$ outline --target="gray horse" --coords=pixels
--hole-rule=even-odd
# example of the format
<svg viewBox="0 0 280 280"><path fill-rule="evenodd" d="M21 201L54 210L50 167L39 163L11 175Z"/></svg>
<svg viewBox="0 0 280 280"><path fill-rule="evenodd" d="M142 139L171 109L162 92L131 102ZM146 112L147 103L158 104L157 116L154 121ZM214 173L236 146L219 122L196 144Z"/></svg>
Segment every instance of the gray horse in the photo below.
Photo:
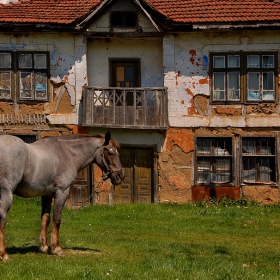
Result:
<svg viewBox="0 0 280 280"><path fill-rule="evenodd" d="M111 138L110 131L104 135L74 135L55 137L47 137L30 144L26 144L18 137L7 135L0 135L0 154L1 156L0 167L0 258L3 262L9 259L5 245L4 230L6 222L7 213L12 203L13 198L13 194L26 198L42 196L41 231L39 241L39 248L41 252L47 253L49 250L47 242L47 229L50 222L50 215L52 200L54 199L53 221L51 239L50 254L63 255L63 251L59 243L59 229L61 221L62 209L68 196L70 187L75 180L78 171L92 163L96 163L105 173L106 178L110 178L113 185L119 184L124 180L124 175L118 152L120 147L116 141Z"/></svg>

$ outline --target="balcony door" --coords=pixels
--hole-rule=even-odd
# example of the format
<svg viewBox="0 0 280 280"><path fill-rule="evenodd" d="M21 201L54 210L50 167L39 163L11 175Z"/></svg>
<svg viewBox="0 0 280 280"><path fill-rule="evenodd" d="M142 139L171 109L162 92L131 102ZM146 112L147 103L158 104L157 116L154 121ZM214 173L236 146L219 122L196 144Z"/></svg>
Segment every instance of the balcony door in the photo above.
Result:
<svg viewBox="0 0 280 280"><path fill-rule="evenodd" d="M134 203L150 203L154 200L152 199L153 189L153 148L126 148L122 147L121 152L121 159L122 165L124 169L125 177L124 181L121 185L115 186L115 204Z"/></svg>
<svg viewBox="0 0 280 280"><path fill-rule="evenodd" d="M124 60L111 60L111 73L110 86L115 87L122 88L120 87L131 88L140 87L140 60L131 59L126 59ZM134 96L133 92L126 92L126 97L121 90L118 90L116 96L116 105L119 106L125 105L130 106L134 106Z"/></svg>

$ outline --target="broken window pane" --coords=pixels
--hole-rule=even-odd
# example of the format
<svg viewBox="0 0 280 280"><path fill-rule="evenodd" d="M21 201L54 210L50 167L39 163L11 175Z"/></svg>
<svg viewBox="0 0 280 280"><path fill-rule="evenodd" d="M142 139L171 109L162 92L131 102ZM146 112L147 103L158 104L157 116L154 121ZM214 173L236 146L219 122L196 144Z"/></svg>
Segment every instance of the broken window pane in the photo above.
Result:
<svg viewBox="0 0 280 280"><path fill-rule="evenodd" d="M30 72L20 72L20 97L23 99L32 99L32 73Z"/></svg>
<svg viewBox="0 0 280 280"><path fill-rule="evenodd" d="M47 99L47 77L46 73L35 73L35 99Z"/></svg>
<svg viewBox="0 0 280 280"><path fill-rule="evenodd" d="M1 71L0 74L0 97L3 98L11 98L11 72L7 72Z"/></svg>
<svg viewBox="0 0 280 280"><path fill-rule="evenodd" d="M260 98L260 73L258 72L249 72L248 75L248 100L259 100Z"/></svg>

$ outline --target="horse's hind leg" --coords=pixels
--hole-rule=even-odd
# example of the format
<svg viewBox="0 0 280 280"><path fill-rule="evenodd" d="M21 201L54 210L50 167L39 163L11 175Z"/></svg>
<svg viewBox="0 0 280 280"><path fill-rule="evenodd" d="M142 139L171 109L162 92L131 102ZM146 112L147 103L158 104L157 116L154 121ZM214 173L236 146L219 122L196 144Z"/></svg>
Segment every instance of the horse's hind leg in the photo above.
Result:
<svg viewBox="0 0 280 280"><path fill-rule="evenodd" d="M5 229L7 214L8 212L12 203L13 197L12 192L3 188L2 189L0 185L0 259L1 261L5 261L9 260L9 257L6 250L5 242L4 227Z"/></svg>
<svg viewBox="0 0 280 280"><path fill-rule="evenodd" d="M47 231L50 221L50 214L51 208L52 198L46 197L42 197L41 200L42 205L41 220L41 231L39 240L40 244L39 250L44 253L47 253L48 251L47 236Z"/></svg>
<svg viewBox="0 0 280 280"><path fill-rule="evenodd" d="M51 239L51 253L55 255L61 256L63 255L63 251L59 243L59 230L61 222L62 210L63 207L65 203L69 193L69 187L68 189L64 191L60 190L57 191L55 195L54 205L53 218L52 232Z"/></svg>

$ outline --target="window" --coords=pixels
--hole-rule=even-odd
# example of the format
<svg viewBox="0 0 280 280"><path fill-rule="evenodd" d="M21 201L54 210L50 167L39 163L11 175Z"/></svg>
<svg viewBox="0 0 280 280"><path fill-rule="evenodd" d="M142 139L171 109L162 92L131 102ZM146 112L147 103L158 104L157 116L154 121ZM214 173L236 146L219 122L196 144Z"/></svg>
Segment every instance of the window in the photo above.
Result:
<svg viewBox="0 0 280 280"><path fill-rule="evenodd" d="M13 53L9 52L0 52L0 99L13 99L16 95L21 102L25 100L38 101L48 101L48 73L49 65L48 54L42 52L38 53L20 52Z"/></svg>
<svg viewBox="0 0 280 280"><path fill-rule="evenodd" d="M140 81L139 68L140 60L121 60L119 61L111 61L111 66L112 70L111 77L111 86L121 88L119 87L131 88L135 88L140 86ZM136 92L136 95L134 96L134 92L132 89L131 91L127 90L125 92L121 90L117 90L116 95L116 105L119 106L126 104L126 105L131 106L134 104L134 97L136 98L136 103L138 107L142 103L140 93Z"/></svg>
<svg viewBox="0 0 280 280"><path fill-rule="evenodd" d="M12 97L12 57L10 53L0 53L0 99L11 99Z"/></svg>
<svg viewBox="0 0 280 280"><path fill-rule="evenodd" d="M40 54L20 53L17 60L18 64L19 88L19 100L47 100L47 54Z"/></svg>
<svg viewBox="0 0 280 280"><path fill-rule="evenodd" d="M197 160L196 169L196 184L200 185L201 184L207 185L216 184L227 184L232 182L232 155L232 138L225 137L227 138L220 137L216 138L206 137L198 137L196 144L196 162Z"/></svg>
<svg viewBox="0 0 280 280"><path fill-rule="evenodd" d="M240 101L240 55L226 55L222 56L216 55L213 58L213 101L229 100L236 101Z"/></svg>
<svg viewBox="0 0 280 280"><path fill-rule="evenodd" d="M252 54L250 55L246 55L247 63L246 62L247 77L247 81L246 79L247 84L246 93L247 91L246 99L249 101L275 101L275 62L274 55L260 55Z"/></svg>
<svg viewBox="0 0 280 280"><path fill-rule="evenodd" d="M111 27L131 28L136 28L137 26L137 14L134 12L112 12L111 17Z"/></svg>
<svg viewBox="0 0 280 280"><path fill-rule="evenodd" d="M243 167L242 174L242 182L246 184L246 183L271 184L275 184L276 180L275 167L276 160L275 149L275 137L242 137L242 163Z"/></svg>
<svg viewBox="0 0 280 280"><path fill-rule="evenodd" d="M275 53L249 53L241 52L239 53L211 54L212 88L212 103L225 102L262 102L275 101L276 84L277 74L277 64L276 59L277 57Z"/></svg>

